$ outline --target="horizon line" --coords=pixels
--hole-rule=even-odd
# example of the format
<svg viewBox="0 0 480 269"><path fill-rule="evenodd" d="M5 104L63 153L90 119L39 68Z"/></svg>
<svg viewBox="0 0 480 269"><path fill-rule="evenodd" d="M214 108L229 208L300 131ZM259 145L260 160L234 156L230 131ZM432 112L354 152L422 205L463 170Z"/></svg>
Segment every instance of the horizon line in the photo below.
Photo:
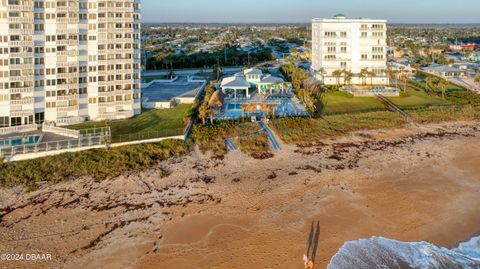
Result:
<svg viewBox="0 0 480 269"><path fill-rule="evenodd" d="M309 24L312 22L310 21L306 22L140 22L143 24ZM423 24L429 24L450 25L455 25L476 24L480 24L480 22L391 22L387 20L387 24L410 24L414 25Z"/></svg>

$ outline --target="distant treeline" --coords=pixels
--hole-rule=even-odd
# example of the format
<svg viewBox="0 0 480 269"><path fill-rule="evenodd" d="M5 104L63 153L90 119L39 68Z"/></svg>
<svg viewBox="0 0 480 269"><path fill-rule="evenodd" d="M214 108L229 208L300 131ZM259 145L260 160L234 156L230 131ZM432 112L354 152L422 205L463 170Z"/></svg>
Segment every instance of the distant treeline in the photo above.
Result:
<svg viewBox="0 0 480 269"><path fill-rule="evenodd" d="M173 54L168 55L160 54L151 57L147 59L147 70L177 69L188 68L197 68L212 67L218 64L222 66L227 66L254 65L261 62L274 60L271 49L265 48L250 53L250 55L246 52L237 48L239 47L227 47L226 50L222 49L212 52L199 52L191 54L182 53L177 55Z"/></svg>

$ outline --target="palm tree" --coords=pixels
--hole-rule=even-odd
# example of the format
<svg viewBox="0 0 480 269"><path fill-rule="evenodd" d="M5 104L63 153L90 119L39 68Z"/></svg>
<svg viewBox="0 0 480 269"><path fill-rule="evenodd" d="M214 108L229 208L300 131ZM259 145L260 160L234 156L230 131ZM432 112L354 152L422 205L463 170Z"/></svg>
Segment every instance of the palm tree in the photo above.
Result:
<svg viewBox="0 0 480 269"><path fill-rule="evenodd" d="M325 68L323 67L320 68L316 71L321 75L322 79L322 82L324 80L325 70Z"/></svg>
<svg viewBox="0 0 480 269"><path fill-rule="evenodd" d="M366 79L368 76L368 68L364 68L362 69L361 70L360 75L359 75L362 80L362 85L365 85L366 83Z"/></svg>
<svg viewBox="0 0 480 269"><path fill-rule="evenodd" d="M446 95L446 88L448 87L449 83L447 80L443 79L439 79L438 84L439 88L440 87L442 91L442 98L445 99Z"/></svg>
<svg viewBox="0 0 480 269"><path fill-rule="evenodd" d="M480 74L478 74L474 77L476 78L474 79L477 84L480 84Z"/></svg>
<svg viewBox="0 0 480 269"><path fill-rule="evenodd" d="M402 73L400 78L403 83L404 81L404 88L403 90L405 94L407 90L407 83L409 79L409 78L408 74L404 73Z"/></svg>
<svg viewBox="0 0 480 269"><path fill-rule="evenodd" d="M432 90L430 91L434 91L435 89L434 85L436 84L436 80L438 80L434 77L427 77L425 80L426 85L426 89L429 90L430 90L430 87L432 87Z"/></svg>
<svg viewBox="0 0 480 269"><path fill-rule="evenodd" d="M213 70L214 75L215 73L216 80L219 80L222 74L222 69L220 65L216 64L215 66L214 64Z"/></svg>
<svg viewBox="0 0 480 269"><path fill-rule="evenodd" d="M341 70L336 70L332 72L332 77L333 75L336 79L336 84L338 90L339 86L340 82L339 82L341 75L342 77L343 71Z"/></svg>
<svg viewBox="0 0 480 269"><path fill-rule="evenodd" d="M399 71L397 70L392 70L392 77L394 78L395 82L395 88L397 89L399 88L398 83L398 79Z"/></svg>
<svg viewBox="0 0 480 269"><path fill-rule="evenodd" d="M390 83L390 81L392 77L393 72L394 72L392 68L389 66L385 72L387 74L388 78L388 86L392 85Z"/></svg>
<svg viewBox="0 0 480 269"><path fill-rule="evenodd" d="M199 114L199 118L202 120L202 124L205 125L206 121L206 119L209 115L207 114L209 114L208 110L209 110L207 105L206 103L202 103L198 110Z"/></svg>
<svg viewBox="0 0 480 269"><path fill-rule="evenodd" d="M350 71L348 71L344 69L343 71L344 79L344 84L346 85L351 83L353 77L353 73Z"/></svg>
<svg viewBox="0 0 480 269"><path fill-rule="evenodd" d="M376 75L377 74L373 71L369 71L368 74L369 78L370 76L370 80L371 84L369 85L373 86L373 79Z"/></svg>

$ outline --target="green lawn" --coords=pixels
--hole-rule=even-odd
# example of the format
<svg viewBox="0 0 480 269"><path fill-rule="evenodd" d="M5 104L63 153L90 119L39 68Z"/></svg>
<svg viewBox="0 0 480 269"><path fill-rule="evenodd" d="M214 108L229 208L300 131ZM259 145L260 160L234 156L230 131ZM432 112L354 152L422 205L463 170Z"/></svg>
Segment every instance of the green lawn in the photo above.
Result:
<svg viewBox="0 0 480 269"><path fill-rule="evenodd" d="M352 113L337 115L327 115L320 119L306 118L281 118L273 120L270 125L285 143L303 144L334 136L342 135L352 131L368 129L391 128L399 127L407 123L399 114L388 111L375 111L377 112Z"/></svg>
<svg viewBox="0 0 480 269"><path fill-rule="evenodd" d="M141 114L129 119L123 120L111 121L107 124L111 127L113 142L127 141L169 136L178 135L183 134L183 130L185 127L184 119L192 105L182 104L170 109L160 109L144 110ZM74 129L85 129L101 127L105 127L107 122L89 122L68 127Z"/></svg>
<svg viewBox="0 0 480 269"><path fill-rule="evenodd" d="M325 112L327 115L336 114L340 114L356 112L361 112L378 111L385 110L385 107L374 97L354 97L348 94L339 92L326 93L325 99L326 107Z"/></svg>
<svg viewBox="0 0 480 269"><path fill-rule="evenodd" d="M429 95L423 91L417 91L408 87L407 92L408 96L400 97L388 97L393 103L403 109L423 108L431 106L437 106L450 105L452 104L449 100L444 100L440 97L434 96Z"/></svg>

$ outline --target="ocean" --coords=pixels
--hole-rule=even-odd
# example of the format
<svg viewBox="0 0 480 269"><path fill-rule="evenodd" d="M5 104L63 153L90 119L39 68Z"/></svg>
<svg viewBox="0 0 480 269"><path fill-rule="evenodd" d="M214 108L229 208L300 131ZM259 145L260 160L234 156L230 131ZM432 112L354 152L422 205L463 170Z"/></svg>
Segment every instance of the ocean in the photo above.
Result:
<svg viewBox="0 0 480 269"><path fill-rule="evenodd" d="M468 241L460 244L457 248L449 249L437 246L427 242L402 242L380 237L371 237L373 238L346 242L334 256L327 268L330 269L480 269L480 237L475 237Z"/></svg>

